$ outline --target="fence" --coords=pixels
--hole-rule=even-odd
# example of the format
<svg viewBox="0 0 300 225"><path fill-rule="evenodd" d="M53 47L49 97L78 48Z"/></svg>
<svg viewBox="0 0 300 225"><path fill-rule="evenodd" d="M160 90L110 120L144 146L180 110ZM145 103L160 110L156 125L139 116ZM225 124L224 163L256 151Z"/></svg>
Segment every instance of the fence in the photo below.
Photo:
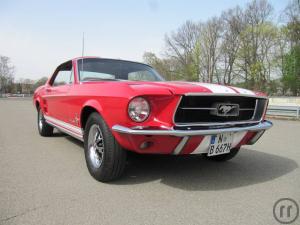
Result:
<svg viewBox="0 0 300 225"><path fill-rule="evenodd" d="M295 118L299 119L300 117L300 106L285 106L273 105L269 105L267 111L267 115L278 116L282 116Z"/></svg>
<svg viewBox="0 0 300 225"><path fill-rule="evenodd" d="M0 98L19 98L32 97L32 94L0 94Z"/></svg>

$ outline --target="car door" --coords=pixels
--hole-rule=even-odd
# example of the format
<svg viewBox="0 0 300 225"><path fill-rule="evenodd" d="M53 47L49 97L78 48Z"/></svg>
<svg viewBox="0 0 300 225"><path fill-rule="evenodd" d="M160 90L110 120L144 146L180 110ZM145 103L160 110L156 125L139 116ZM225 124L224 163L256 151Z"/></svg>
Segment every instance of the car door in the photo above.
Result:
<svg viewBox="0 0 300 225"><path fill-rule="evenodd" d="M72 62L70 61L59 66L53 75L45 90L45 96L47 111L47 115L59 121L68 122L68 118L69 112L68 113L69 92L72 85L73 85L74 79L72 67Z"/></svg>

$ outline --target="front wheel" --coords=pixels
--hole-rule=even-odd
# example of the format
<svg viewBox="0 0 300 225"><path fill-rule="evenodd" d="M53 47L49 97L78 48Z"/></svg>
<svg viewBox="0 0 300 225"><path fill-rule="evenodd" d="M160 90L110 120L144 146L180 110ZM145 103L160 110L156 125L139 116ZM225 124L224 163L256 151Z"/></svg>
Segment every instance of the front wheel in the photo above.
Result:
<svg viewBox="0 0 300 225"><path fill-rule="evenodd" d="M38 126L38 130L40 135L45 137L50 136L53 134L53 127L48 124L47 123L45 119L42 111L40 107L38 110L38 116L37 120Z"/></svg>
<svg viewBox="0 0 300 225"><path fill-rule="evenodd" d="M208 157L206 154L206 157L207 159L215 161L222 162L227 161L235 157L238 153L240 149L241 148L234 148L230 150L230 153L224 154L213 156Z"/></svg>
<svg viewBox="0 0 300 225"><path fill-rule="evenodd" d="M126 160L126 152L118 143L112 134L110 130L104 121L98 113L92 113L88 119L85 129L84 136L84 141L85 157L87 166L90 173L95 179L102 182L107 182L119 178L122 174L125 168Z"/></svg>

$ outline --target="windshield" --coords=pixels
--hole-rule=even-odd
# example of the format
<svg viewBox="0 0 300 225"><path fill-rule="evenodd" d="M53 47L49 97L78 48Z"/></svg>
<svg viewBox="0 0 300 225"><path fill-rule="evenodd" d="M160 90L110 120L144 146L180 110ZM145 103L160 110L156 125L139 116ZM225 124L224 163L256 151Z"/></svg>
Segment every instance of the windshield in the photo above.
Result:
<svg viewBox="0 0 300 225"><path fill-rule="evenodd" d="M144 64L137 63L119 60L91 58L85 59L79 59L78 64L79 80L83 82L86 81L111 80L122 80L143 81L163 81L163 78L151 67Z"/></svg>

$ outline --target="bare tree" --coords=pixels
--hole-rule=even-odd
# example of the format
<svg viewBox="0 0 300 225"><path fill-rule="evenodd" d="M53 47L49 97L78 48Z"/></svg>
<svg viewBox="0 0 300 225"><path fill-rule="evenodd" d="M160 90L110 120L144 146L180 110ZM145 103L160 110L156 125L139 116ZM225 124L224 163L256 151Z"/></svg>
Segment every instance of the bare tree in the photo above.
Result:
<svg viewBox="0 0 300 225"><path fill-rule="evenodd" d="M0 93L5 93L9 91L10 91L13 82L14 76L14 66L11 65L9 57L3 56L0 55Z"/></svg>
<svg viewBox="0 0 300 225"><path fill-rule="evenodd" d="M33 86L33 91L37 89L39 87L43 85L47 82L48 78L47 77L43 77L38 80L36 81L35 82Z"/></svg>
<svg viewBox="0 0 300 225"><path fill-rule="evenodd" d="M178 64L174 59L170 58L165 58L161 59L157 57L154 53L150 52L145 52L143 56L144 61L148 64L155 68L161 76L162 76L167 80L175 80L180 77L180 74L177 72L181 70L178 68Z"/></svg>
<svg viewBox="0 0 300 225"><path fill-rule="evenodd" d="M222 37L221 52L219 65L220 75L222 77L221 82L225 84L231 84L235 78L235 75L239 73L235 67L235 63L237 59L238 55L238 51L240 47L240 35L245 25L242 9L239 7L235 7L224 12L221 16L221 20L223 24L223 31Z"/></svg>
<svg viewBox="0 0 300 225"><path fill-rule="evenodd" d="M287 22L287 28L286 26L287 35L289 39L290 43L290 47L292 48L296 45L300 45L300 2L296 0L293 0L288 4L283 13L283 16L284 18Z"/></svg>
<svg viewBox="0 0 300 225"><path fill-rule="evenodd" d="M180 70L179 79L184 77L188 80L198 80L198 75L195 71L194 63L194 59L193 55L195 46L199 38L199 25L190 21L188 21L180 27L179 27L177 31L165 36L166 48L166 56L170 58L176 62L181 65Z"/></svg>
<svg viewBox="0 0 300 225"><path fill-rule="evenodd" d="M219 58L220 53L220 49L219 47L221 43L221 38L222 26L219 18L215 17L212 18L205 23L200 26L200 37L199 44L200 42L201 71L201 75L204 79L203 78L204 81L212 83L214 79L215 73L216 75L217 62ZM218 82L220 82L219 81L218 77L216 77Z"/></svg>
<svg viewBox="0 0 300 225"><path fill-rule="evenodd" d="M269 67L269 63L271 62L270 57L271 46L273 34L273 26L270 19L271 19L273 9L271 5L265 0L254 0L248 4L244 12L245 26L240 36L241 40L241 45L239 51L239 61L237 65L243 73L242 75L247 87L257 89L264 90L267 82L270 76L270 69L265 67Z"/></svg>

